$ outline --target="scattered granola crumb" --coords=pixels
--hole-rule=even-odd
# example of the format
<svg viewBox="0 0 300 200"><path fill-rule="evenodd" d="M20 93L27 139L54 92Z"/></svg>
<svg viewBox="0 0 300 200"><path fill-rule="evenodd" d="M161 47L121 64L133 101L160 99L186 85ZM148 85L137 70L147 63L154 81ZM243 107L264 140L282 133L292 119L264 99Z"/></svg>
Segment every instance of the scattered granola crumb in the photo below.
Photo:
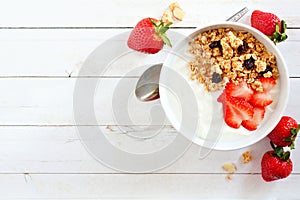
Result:
<svg viewBox="0 0 300 200"><path fill-rule="evenodd" d="M110 125L108 125L107 124L106 129L112 132L114 131Z"/></svg>
<svg viewBox="0 0 300 200"><path fill-rule="evenodd" d="M176 7L180 7L178 2L174 2L169 5L169 9L173 12L173 11Z"/></svg>
<svg viewBox="0 0 300 200"><path fill-rule="evenodd" d="M232 178L231 179L231 174L227 174L226 177L227 180L231 180Z"/></svg>
<svg viewBox="0 0 300 200"><path fill-rule="evenodd" d="M165 24L172 23L174 22L173 18L173 14L170 10L166 10L163 14L162 19Z"/></svg>
<svg viewBox="0 0 300 200"><path fill-rule="evenodd" d="M243 162L243 163L247 163L251 161L252 160L252 156L250 152L251 151L247 151L242 154Z"/></svg>
<svg viewBox="0 0 300 200"><path fill-rule="evenodd" d="M185 13L180 7L176 7L175 9L174 7L173 13L174 17L178 20L182 21L185 15Z"/></svg>
<svg viewBox="0 0 300 200"><path fill-rule="evenodd" d="M233 173L235 173L237 169L236 168L236 167L233 163L229 162L227 162L223 164L222 167L224 170L232 174Z"/></svg>

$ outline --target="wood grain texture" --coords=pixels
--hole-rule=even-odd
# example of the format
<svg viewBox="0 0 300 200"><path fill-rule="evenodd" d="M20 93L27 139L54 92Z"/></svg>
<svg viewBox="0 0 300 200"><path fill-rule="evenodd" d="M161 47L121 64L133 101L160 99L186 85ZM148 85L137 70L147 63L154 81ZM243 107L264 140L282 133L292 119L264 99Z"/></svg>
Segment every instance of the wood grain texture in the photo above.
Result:
<svg viewBox="0 0 300 200"><path fill-rule="evenodd" d="M79 175L69 174L41 174L29 175L14 174L10 175L0 175L2 181L0 194L2 198L33 199L126 199L193 199L201 197L207 199L229 199L233 198L246 199L255 199L262 198L266 199L283 198L282 194L290 190L290 184L297 184L300 180L300 175L291 175L288 182L284 180L267 184L261 179L260 175L253 174L237 175L233 175L231 182L225 179L226 174L218 175L194 174L186 175L178 174L166 175L158 174L136 175L113 175L85 174ZM284 198L293 199L297 197L297 191L285 193Z"/></svg>
<svg viewBox="0 0 300 200"><path fill-rule="evenodd" d="M160 106L158 101L146 105L139 102L132 96L128 108L135 113L131 117L136 125L125 125L116 120L110 105L114 89L125 74L127 88L132 90L142 70L138 70L131 74L127 72L145 65L163 61L166 55L164 52L151 57L139 54L135 54L110 66L106 74L98 74L92 71L82 76L79 72L83 63L93 50L112 37L129 32L142 17L159 17L173 0L126 0L55 0L49 1L29 0L23 1L1 1L0 12L0 146L0 199L176 199L246 199L299 199L300 190L291 191L300 180L299 150L292 151L294 166L294 172L289 178L271 183L262 182L260 171L260 159L263 153L269 149L268 138L248 147L231 151L212 151L204 158L200 157L201 147L194 145L177 161L162 170L147 174L133 174L119 173L105 166L88 153L79 137L73 115L73 98L74 88L77 78L88 82L97 79L101 83L96 92L94 105L98 124L84 123L80 125L90 128L97 126L115 146L123 150L149 152L154 151L167 145L178 134L168 122L160 123L149 127L151 107ZM223 21L245 6L251 10L239 22L249 24L251 11L257 9L275 13L287 22L289 39L278 46L287 63L291 82L291 91L287 108L284 114L300 120L300 68L299 64L300 26L299 0L281 0L192 0L186 1L178 0L187 15L182 22L176 22L171 31L185 35L191 33L194 28L213 21ZM164 125L159 134L154 137L142 140L131 136L140 134L141 127L155 129L162 124ZM237 167L237 173L232 175L232 181L226 180L226 173L220 166L225 162L233 162ZM250 149L254 160L246 165L241 162L241 154ZM300 142L298 137L296 147Z"/></svg>
<svg viewBox="0 0 300 200"><path fill-rule="evenodd" d="M70 78L6 78L0 80L0 91L7 91L0 95L1 99L0 104L0 125L131 125L126 123L126 120L122 118L118 121L115 116L112 104L112 99L116 104L122 99L116 99L123 97L127 101L126 105L128 106L127 110L131 114L131 118L133 125L150 125L151 123L151 109L156 107L161 110L159 101L150 102L146 104L137 100L133 92L138 78L129 78L125 79L117 78L109 78L99 79L98 89L95 92L94 102L95 114L97 120L97 124L89 121L78 124L74 123L73 102L73 96L76 79ZM291 90L288 104L284 114L293 116L297 119L300 118L299 107L299 95L300 79L294 77L291 81ZM123 88L131 94L129 96L120 94L121 90L114 90L118 85L121 79L124 84ZM98 79L88 78L83 79L85 83L93 82ZM169 124L167 121L158 121L151 125ZM122 95L117 97L116 93ZM9 84L9 90L6 89Z"/></svg>
<svg viewBox="0 0 300 200"><path fill-rule="evenodd" d="M86 149L79 136L76 127L65 126L67 127L28 127L20 126L18 127L0 127L0 174L25 174L23 173L33 174L116 174L120 173L108 167L101 162L97 161ZM250 146L238 150L226 151L208 151L207 157L203 155L204 149L196 145L192 145L185 154L171 165L155 172L161 174L216 174L222 174L226 173L221 166L226 162L233 162L237 167L237 172L236 177L240 174L255 174L260 173L260 163L263 153L270 149L269 141L267 138L259 142ZM106 134L111 143L121 150L134 153L148 153L157 151L161 148L165 148L174 138L178 134L172 127L167 126L160 131L155 137L141 140L130 136L134 131L138 132L134 127L114 126L100 126L101 131ZM293 173L300 174L300 166L297 160L300 154L297 150L292 152L292 158L294 161L294 169ZM242 153L249 150L254 158L250 163L244 164L241 157ZM132 130L125 133L119 129L123 129ZM299 138L296 143L296 147L300 145ZM96 140L98 138L91 138Z"/></svg>
<svg viewBox="0 0 300 200"><path fill-rule="evenodd" d="M0 9L1 27L133 27L141 18L150 16L159 18L172 0L148 0L140 1L128 0L130 1L116 0L109 1L101 0L90 0L86 1L82 0L78 0L74 1L70 0L58 0L43 2L36 0L30 0L24 1L12 0L5 3ZM208 3L206 0L194 0L184 1L178 1L187 14L183 22L176 24L176 26L184 26L188 27L206 23L218 20L224 20L231 16L244 6L248 6L250 10L259 9L275 13L282 18L286 20L290 27L300 27L299 13L296 8L300 6L299 1L289 0L284 3L281 1L268 0L260 1L246 0L242 1L238 0L213 0Z"/></svg>
<svg viewBox="0 0 300 200"><path fill-rule="evenodd" d="M102 45L105 41L118 35L127 33L132 29L121 29L87 30L77 29L73 30L35 30L16 30L0 30L0 39L1 45L0 52L2 56L0 63L1 68L0 73L0 77L21 77L27 76L50 77L75 77L80 76L79 72L84 62L88 57L97 47ZM163 51L159 53L148 57L144 55L133 52L116 63L105 67L110 69L104 73L94 72L86 73L86 76L125 76L127 72L131 71L138 67L153 63L162 62L167 56L168 51ZM300 52L299 48L297 48L300 44L300 29L290 29L288 32L289 37L286 42L278 45L279 50L281 51L286 61L289 71L290 76L295 77L300 77L300 66L298 59ZM193 32L193 29L173 29L172 32L186 36ZM116 41L121 45L125 46L126 40L122 41ZM176 40L172 38L170 39L176 43ZM136 72L131 75L139 75Z"/></svg>

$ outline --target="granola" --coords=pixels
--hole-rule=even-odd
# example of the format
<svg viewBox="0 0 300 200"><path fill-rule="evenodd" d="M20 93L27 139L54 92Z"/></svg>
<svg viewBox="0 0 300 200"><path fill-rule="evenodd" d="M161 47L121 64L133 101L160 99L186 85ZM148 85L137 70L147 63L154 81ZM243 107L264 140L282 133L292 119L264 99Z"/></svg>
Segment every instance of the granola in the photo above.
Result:
<svg viewBox="0 0 300 200"><path fill-rule="evenodd" d="M251 151L247 151L242 154L243 163L247 163L251 161L252 160L252 156L250 152Z"/></svg>
<svg viewBox="0 0 300 200"><path fill-rule="evenodd" d="M272 77L278 80L279 74L275 56L271 53L267 51L263 44L256 39L252 34L242 31L236 31L230 28L220 28L218 29L210 30L199 34L190 44L190 53L194 55L194 59L189 64L191 72L191 80L197 79L200 83L204 84L204 89L208 91L216 91L223 88L228 80L233 80L237 85L239 81L244 80L256 91L261 91L263 90L261 82L257 79L260 77Z"/></svg>

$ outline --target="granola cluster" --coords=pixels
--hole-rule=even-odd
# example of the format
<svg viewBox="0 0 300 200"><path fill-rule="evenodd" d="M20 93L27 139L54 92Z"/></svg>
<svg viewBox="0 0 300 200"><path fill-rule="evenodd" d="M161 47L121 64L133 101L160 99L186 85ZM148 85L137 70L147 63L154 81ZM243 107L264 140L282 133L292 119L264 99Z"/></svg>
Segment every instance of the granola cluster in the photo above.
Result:
<svg viewBox="0 0 300 200"><path fill-rule="evenodd" d="M194 56L194 60L190 62L189 66L191 71L191 80L197 79L199 82L204 84L205 90L210 91L216 91L222 89L228 80L232 80L237 83L242 80L246 80L250 84L252 88L258 91L263 91L262 84L257 78L262 77L272 77L276 79L280 76L279 75L275 56L271 53L267 51L263 44L258 41L252 34L246 32L238 31L228 28L222 28L218 29L210 30L199 34L190 44L191 48L190 51Z"/></svg>
<svg viewBox="0 0 300 200"><path fill-rule="evenodd" d="M243 163L247 163L251 161L252 161L252 156L250 152L251 151L247 151L242 154L243 162Z"/></svg>

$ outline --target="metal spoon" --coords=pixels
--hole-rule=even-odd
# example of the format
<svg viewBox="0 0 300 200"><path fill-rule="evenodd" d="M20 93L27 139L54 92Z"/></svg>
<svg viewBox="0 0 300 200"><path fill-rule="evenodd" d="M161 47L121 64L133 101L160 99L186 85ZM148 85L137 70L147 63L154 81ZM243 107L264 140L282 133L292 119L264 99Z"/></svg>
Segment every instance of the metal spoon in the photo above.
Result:
<svg viewBox="0 0 300 200"><path fill-rule="evenodd" d="M136 86L135 93L136 97L141 101L145 101L143 102L155 100L159 98L159 78L161 69L163 64L162 63L151 66L147 69L141 76L138 81ZM227 21L237 21L248 12L248 9L246 6L235 14L226 20Z"/></svg>
<svg viewBox="0 0 300 200"><path fill-rule="evenodd" d="M135 93L137 98L142 101L151 101L159 98L159 78L161 69L163 64L161 63L152 66L145 71L141 76L138 81L136 86Z"/></svg>

